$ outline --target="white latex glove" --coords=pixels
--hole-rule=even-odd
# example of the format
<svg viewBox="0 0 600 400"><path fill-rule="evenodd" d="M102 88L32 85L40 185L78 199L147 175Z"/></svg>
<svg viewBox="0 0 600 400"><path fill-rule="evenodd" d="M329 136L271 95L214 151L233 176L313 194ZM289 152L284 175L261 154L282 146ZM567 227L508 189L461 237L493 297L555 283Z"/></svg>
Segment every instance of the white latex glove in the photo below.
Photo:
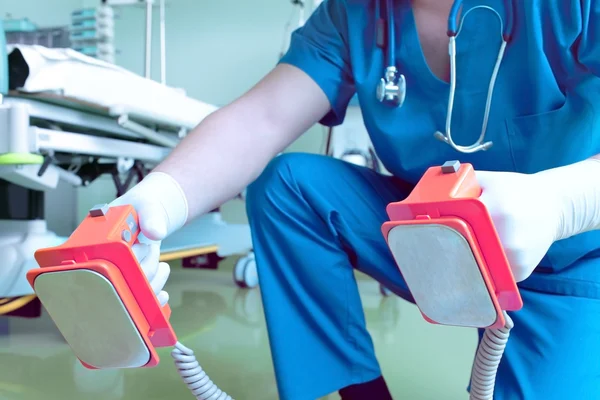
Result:
<svg viewBox="0 0 600 400"><path fill-rule="evenodd" d="M161 241L172 232L183 226L187 219L188 212L187 201L182 190L175 180L166 174L153 172L146 176L142 181L122 196L113 201L109 206L132 205L137 212L141 231L139 238L140 243L133 245L132 249L161 305L165 305L168 301L169 297L167 292L163 290L170 273L170 268L167 263L159 262Z"/></svg>
<svg viewBox="0 0 600 400"><path fill-rule="evenodd" d="M486 206L492 218L511 267L515 279L519 282L529 277L553 243L557 240L561 224L561 198L558 185L550 179L548 175L540 174L521 174L517 173L477 171L476 176L482 190L480 199Z"/></svg>

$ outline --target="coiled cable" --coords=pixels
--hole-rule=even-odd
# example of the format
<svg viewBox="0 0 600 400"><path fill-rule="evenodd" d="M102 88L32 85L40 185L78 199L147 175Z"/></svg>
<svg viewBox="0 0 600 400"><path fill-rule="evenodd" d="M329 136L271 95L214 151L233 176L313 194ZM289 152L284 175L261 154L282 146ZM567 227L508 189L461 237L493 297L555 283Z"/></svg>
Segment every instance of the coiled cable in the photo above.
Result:
<svg viewBox="0 0 600 400"><path fill-rule="evenodd" d="M179 374L197 400L232 400L232 398L216 386L201 367L196 359L192 350L177 342L171 354L175 362Z"/></svg>
<svg viewBox="0 0 600 400"><path fill-rule="evenodd" d="M486 329L483 337L479 345L472 370L470 396L470 400L492 400L498 368L509 338L510 330L514 327L514 323L507 313L504 311L505 327L498 329Z"/></svg>
<svg viewBox="0 0 600 400"><path fill-rule="evenodd" d="M477 351L472 371L471 379L470 400L492 400L498 368L508 341L511 329L515 326L512 320L504 311L505 327L498 329L486 329ZM197 400L233 400L228 394L219 389L215 383L211 381L196 359L193 351L182 344L178 342L171 353L179 374Z"/></svg>

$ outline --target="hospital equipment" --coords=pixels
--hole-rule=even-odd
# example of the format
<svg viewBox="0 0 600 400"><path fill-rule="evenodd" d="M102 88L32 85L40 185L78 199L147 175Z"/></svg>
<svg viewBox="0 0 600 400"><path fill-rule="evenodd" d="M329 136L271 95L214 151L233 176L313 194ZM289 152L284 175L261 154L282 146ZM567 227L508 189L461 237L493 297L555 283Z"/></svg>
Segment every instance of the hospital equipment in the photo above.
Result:
<svg viewBox="0 0 600 400"><path fill-rule="evenodd" d="M74 355L48 314L44 312L40 318L31 319L19 318L0 318L0 398L10 400L43 398L62 399L111 400L130 400L131 391L122 389L135 387L137 398L156 399L156 389L162 385L164 369L139 369L133 373L127 369L92 370L85 368ZM277 398L276 389L269 378L259 371L271 368L269 359L262 356L268 347L268 339L265 331L260 292L255 290L240 290L232 285L222 286L226 274L180 270L170 276L169 304L172 311L170 322L176 329L178 340L183 343L193 343L196 356L200 360L207 358L205 370L213 370L209 364L219 359L232 358L240 361L250 358L254 360L252 366L236 371L237 387L257 385L271 389L265 393L265 398ZM171 372L169 348L158 350L163 366ZM173 398L185 400L187 388L183 387L173 393ZM35 379L47 373L53 373L52 385L45 379ZM3 392L3 383L19 390L19 395L14 391ZM171 374L169 378L176 386L178 378ZM376 313L372 305L367 305L367 312ZM236 336L235 347L231 346L231 335ZM263 381L256 382L257 377L265 377Z"/></svg>
<svg viewBox="0 0 600 400"><path fill-rule="evenodd" d="M428 170L406 200L388 205L390 220L382 226L384 236L418 306L427 321L438 324L486 328L474 362L471 386L471 400L488 400L492 398L497 369L513 323L506 312L522 308L522 300L488 212L478 198L481 193L472 166L454 161ZM154 348L176 345L173 355L182 376L198 398L205 399L214 393L227 399L202 371L188 349L178 344L168 320L170 313L169 305L160 306L131 249L140 230L135 211L131 206L93 207L89 215L64 245L36 252L36 259L42 268L30 270L28 280L78 358L89 368L130 368L155 366L159 361ZM119 336L119 343L127 343L127 353L112 339Z"/></svg>
<svg viewBox="0 0 600 400"><path fill-rule="evenodd" d="M71 46L71 48L85 55L103 60L109 62L114 63L115 48L112 43L104 43L90 44L85 42L80 42L74 41Z"/></svg>
<svg viewBox="0 0 600 400"><path fill-rule="evenodd" d="M384 76L380 81L376 89L376 96L379 101L393 106L400 107L404 102L406 94L406 81L405 76L399 73L395 63L395 28L393 8L393 1L391 0L380 0L376 2L377 28L377 44L385 50L385 61L387 65ZM385 1L385 10L387 14L387 25L384 25L381 3ZM387 29L387 38L383 35Z"/></svg>
<svg viewBox="0 0 600 400"><path fill-rule="evenodd" d="M2 21L5 33L20 32L32 32L38 29L36 25L27 18L22 18L16 19L10 18L5 19Z"/></svg>
<svg viewBox="0 0 600 400"><path fill-rule="evenodd" d="M8 44L40 45L51 48L66 48L70 47L69 28L66 26L53 27L35 28L33 29L25 27L21 30L17 30L6 32L6 40Z"/></svg>
<svg viewBox="0 0 600 400"><path fill-rule="evenodd" d="M132 206L109 207L104 205L94 207L66 243L57 247L38 250L35 255L40 267L28 272L27 278L58 328L82 364L90 369L154 367L160 362L155 348L175 346L172 354L179 373L197 399L209 399L230 400L230 396L220 390L208 377L199 365L191 350L179 343L169 321L171 310L168 304L161 306L152 289L131 248L137 241L140 230L136 212Z"/></svg>
<svg viewBox="0 0 600 400"><path fill-rule="evenodd" d="M446 134L439 131L435 132L434 137L446 143L457 151L464 153L472 153L489 149L492 145L492 141L484 142L485 138L494 89L500 66L502 62L507 44L511 37L513 30L513 23L515 9L514 0L504 0L504 6L505 16L504 21L497 10L488 6L480 5L469 9L463 16L459 17L463 0L454 0L449 16L448 25L450 68L450 85L445 130ZM468 146L458 145L453 141L451 131L452 118L456 88L456 75L457 71L456 58L456 41L461 31L464 22L468 14L477 9L487 10L493 13L498 17L501 27L500 33L502 41L490 80L487 95L483 121L480 135L476 142ZM395 28L393 6L393 0L380 0L376 2L377 28L377 45L385 51L386 62L387 66L383 77L378 84L376 94L380 102L396 107L401 107L405 101L406 93L406 80L404 75L400 74L396 66L395 49ZM385 11L386 23L382 11L381 2L385 2Z"/></svg>
<svg viewBox="0 0 600 400"><path fill-rule="evenodd" d="M442 166L428 169L415 188L405 200L389 204L387 210L390 220L382 225L382 231L398 266L424 318L430 323L468 327L487 328L479 346L473 368L470 396L472 400L492 400L496 374L513 322L505 311L516 311L522 308L523 303L508 262L488 211L479 199L481 190L477 183L473 167L469 164L461 164L457 161L449 161Z"/></svg>
<svg viewBox="0 0 600 400"><path fill-rule="evenodd" d="M0 76L0 86L10 84L10 90L6 92L0 107L0 176L7 187L0 190L3 203L13 205L0 213L0 252L3 256L0 271L0 298L27 296L34 294L25 277L26 271L34 267L33 249L58 245L67 239L49 231L43 213L44 193L56 189L60 180L76 187L87 187L103 175L112 176L118 196L147 174L152 167L158 164L183 137L217 107L192 99L180 90L165 86L108 63L85 56L70 49L51 49L39 46L12 45L8 56L0 47L0 70L8 72L7 57L10 61L11 77ZM190 223L183 235L174 235L163 242L163 259L192 257L215 251L221 256L244 253L252 248L248 224L226 224L217 210ZM246 286L256 286L255 280ZM241 276L254 276L250 273Z"/></svg>
<svg viewBox="0 0 600 400"><path fill-rule="evenodd" d="M102 0L102 6L114 7L136 5L144 5L146 13L145 30L144 65L144 77L150 79L151 75L152 49L153 9L156 0ZM166 11L165 0L159 0L159 17L160 21L159 26L160 31L159 35L160 47L160 59L161 83L166 84L166 38L165 13Z"/></svg>
<svg viewBox="0 0 600 400"><path fill-rule="evenodd" d="M72 48L85 54L111 63L115 62L116 47L114 42L115 8L119 7L140 5L145 7L144 77L150 79L151 75L152 54L153 10L155 4L155 0L102 0L99 7L79 9L72 12L71 33ZM166 9L165 0L158 0L159 14L160 70L160 82L166 84L166 36L165 15Z"/></svg>
<svg viewBox="0 0 600 400"><path fill-rule="evenodd" d="M88 29L78 29L76 30L72 29L70 38L71 42L81 41L96 40L102 40L106 39L112 42L112 39L114 39L114 32L111 27L104 26L100 27L95 27L95 26Z"/></svg>
<svg viewBox="0 0 600 400"><path fill-rule="evenodd" d="M257 287L259 283L258 279L258 275L256 261L254 253L252 251L246 256L239 259L234 268L234 281L239 287L244 288L253 288Z"/></svg>
<svg viewBox="0 0 600 400"><path fill-rule="evenodd" d="M111 63L115 63L114 28L114 13L113 8L103 5L96 8L76 10L72 12L71 17L70 35L71 47L75 50L92 57Z"/></svg>
<svg viewBox="0 0 600 400"><path fill-rule="evenodd" d="M103 4L94 8L79 9L72 12L71 16L70 37L72 43L71 48L84 54L111 63L115 63L115 56L116 52L115 45L114 20L115 14L113 8L107 5Z"/></svg>

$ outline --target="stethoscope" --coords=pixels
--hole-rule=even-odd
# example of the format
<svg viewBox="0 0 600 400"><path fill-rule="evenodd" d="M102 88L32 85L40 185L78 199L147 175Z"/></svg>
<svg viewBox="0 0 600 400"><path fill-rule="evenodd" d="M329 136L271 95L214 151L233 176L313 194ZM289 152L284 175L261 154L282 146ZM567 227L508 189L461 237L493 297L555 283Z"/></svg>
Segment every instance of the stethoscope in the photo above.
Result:
<svg viewBox="0 0 600 400"><path fill-rule="evenodd" d="M434 137L446 143L456 150L463 153L471 153L489 149L492 145L492 141L484 142L486 133L494 88L501 63L503 59L506 47L513 31L514 5L514 0L505 0L506 17L504 22L498 11L490 7L482 5L471 8L465 13L457 28L458 13L462 5L463 0L455 0L449 14L448 25L450 65L450 84L448 106L445 128L446 134L439 131L435 132ZM496 14L500 21L502 41L489 84L481 133L477 141L471 145L465 146L459 145L454 142L451 135L451 125L456 86L456 39L460 33L465 19L468 14L478 8L486 9ZM387 51L385 55L387 65L384 75L377 86L377 97L380 102L396 107L401 107L405 101L406 93L406 79L398 70L395 65L395 30L393 6L393 0L376 0L377 30L377 45ZM387 27L381 8L385 1L385 15L387 19ZM383 34L387 28L387 35Z"/></svg>

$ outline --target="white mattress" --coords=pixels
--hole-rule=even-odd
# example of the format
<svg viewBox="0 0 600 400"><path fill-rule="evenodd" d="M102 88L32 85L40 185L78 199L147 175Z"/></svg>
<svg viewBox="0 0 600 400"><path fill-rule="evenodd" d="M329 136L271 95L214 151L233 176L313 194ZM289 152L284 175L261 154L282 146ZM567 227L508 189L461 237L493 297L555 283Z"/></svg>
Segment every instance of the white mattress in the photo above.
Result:
<svg viewBox="0 0 600 400"><path fill-rule="evenodd" d="M84 55L71 49L53 49L35 45L10 45L9 53L16 48L20 51L29 68L29 74L23 86L18 89L25 93L58 92L63 96L107 108L112 115L128 114L132 118L140 118L191 129L208 115L217 109L217 107L188 97L182 90L169 87L145 78L119 67Z"/></svg>

